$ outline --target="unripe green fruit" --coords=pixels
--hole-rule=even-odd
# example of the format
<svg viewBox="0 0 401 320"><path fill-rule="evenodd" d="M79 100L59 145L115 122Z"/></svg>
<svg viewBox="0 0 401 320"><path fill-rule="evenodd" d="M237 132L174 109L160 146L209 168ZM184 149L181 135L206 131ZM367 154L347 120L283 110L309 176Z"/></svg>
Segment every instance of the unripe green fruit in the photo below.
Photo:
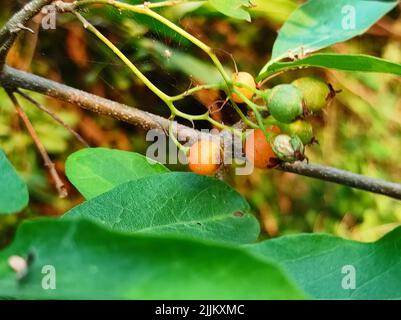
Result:
<svg viewBox="0 0 401 320"><path fill-rule="evenodd" d="M301 141L299 137L294 135L290 136L285 134L280 134L275 137L272 146L273 150L279 159L286 162L294 162L298 160L302 161L305 159L304 150L304 146Z"/></svg>
<svg viewBox="0 0 401 320"><path fill-rule="evenodd" d="M303 113L303 99L301 91L298 88L291 84L282 84L273 88L269 96L268 101L268 108L271 115L277 120L284 123L290 123L293 121Z"/></svg>
<svg viewBox="0 0 401 320"><path fill-rule="evenodd" d="M320 79L312 77L304 77L296 80L291 83L296 86L302 93L304 100L305 105L310 111L314 112L318 112L324 108L327 104L331 94L330 88L326 82Z"/></svg>
<svg viewBox="0 0 401 320"><path fill-rule="evenodd" d="M304 120L296 120L296 121L290 124L286 124L285 126L281 128L283 132L291 135L295 135L299 137L304 145L308 145L312 142L314 137L312 125L308 122Z"/></svg>

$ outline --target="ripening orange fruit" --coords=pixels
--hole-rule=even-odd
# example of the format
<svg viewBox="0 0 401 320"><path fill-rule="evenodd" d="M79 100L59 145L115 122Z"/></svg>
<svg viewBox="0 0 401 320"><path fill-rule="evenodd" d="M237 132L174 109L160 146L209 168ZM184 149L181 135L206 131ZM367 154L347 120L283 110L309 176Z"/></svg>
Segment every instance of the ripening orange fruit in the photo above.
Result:
<svg viewBox="0 0 401 320"><path fill-rule="evenodd" d="M235 83L241 83L249 87L256 88L256 84L254 79L252 75L246 72L239 72L234 74L233 73L232 81ZM254 92L244 87L234 86L234 88L243 94L246 98L250 99L254 96ZM233 100L237 103L244 103L243 99L239 96L233 92L232 96Z"/></svg>
<svg viewBox="0 0 401 320"><path fill-rule="evenodd" d="M189 167L191 171L200 175L214 175L218 170L220 166L221 162L221 157L220 144L211 140L201 139L192 145L189 151L188 155Z"/></svg>
<svg viewBox="0 0 401 320"><path fill-rule="evenodd" d="M247 160L253 164L257 168L263 169L275 167L279 161L278 158L274 152L271 145L267 140L262 130L260 129L255 129L252 134L247 137L245 143L245 153ZM276 126L272 126L266 130L269 132L278 134L282 131Z"/></svg>

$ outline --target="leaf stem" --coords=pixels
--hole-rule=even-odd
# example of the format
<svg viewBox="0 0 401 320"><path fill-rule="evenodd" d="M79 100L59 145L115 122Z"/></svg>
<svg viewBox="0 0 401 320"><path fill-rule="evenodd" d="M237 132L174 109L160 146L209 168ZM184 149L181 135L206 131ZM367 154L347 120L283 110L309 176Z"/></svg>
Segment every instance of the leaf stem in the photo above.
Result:
<svg viewBox="0 0 401 320"><path fill-rule="evenodd" d="M234 109L238 114L243 122L249 127L254 129L259 127L259 126L252 121L246 117L246 116L235 102L232 100L231 102Z"/></svg>
<svg viewBox="0 0 401 320"><path fill-rule="evenodd" d="M186 0L166 0L168 1L152 2L148 2L144 1L144 4L132 5L133 6L140 8L156 8L167 7L181 4L189 2ZM103 0L81 0L79 1L75 1L74 3L74 7L76 8L88 5L97 4L109 4L108 0L101 1ZM205 1L200 1L203 2L207 2Z"/></svg>
<svg viewBox="0 0 401 320"><path fill-rule="evenodd" d="M199 91L211 89L217 89L215 90L221 89L222 85L220 84L208 84L204 85L200 85L187 90L184 92L178 95L170 97L170 100L173 101L181 100L188 96L189 96Z"/></svg>
<svg viewBox="0 0 401 320"><path fill-rule="evenodd" d="M18 115L20 117L38 150L44 162L45 167L47 167L49 173L52 178L60 198L65 198L68 194L67 190L56 169L54 164L50 158L45 148L31 122L27 115L20 105L16 97L13 92L7 89L6 91L13 104Z"/></svg>
<svg viewBox="0 0 401 320"><path fill-rule="evenodd" d="M168 106L173 116L178 116L182 118L186 119L190 121L201 120L209 120L209 112L201 115L190 115L183 112L177 109L174 104L173 101L177 100L177 97L172 97L164 93L149 80L129 59L109 40L88 21L81 15L78 12L74 11L74 13L81 22L83 23L84 27L95 35L121 59L140 80Z"/></svg>
<svg viewBox="0 0 401 320"><path fill-rule="evenodd" d="M213 62L227 84L231 84L231 80L226 72L223 66L213 51L213 49L192 35L169 20L165 18L151 9L152 8L151 3L140 5L133 5L113 0L83 0L81 1L76 1L75 6L76 8L87 5L95 4L99 4L110 5L115 7L119 9L127 10L133 12L146 15L153 18L158 21L165 25L169 28L173 30L197 46L207 54Z"/></svg>
<svg viewBox="0 0 401 320"><path fill-rule="evenodd" d="M168 130L170 139L172 140L179 150L183 152L186 156L188 154L189 148L182 145L178 140L175 135L175 133L173 130L173 125L177 123L173 121L175 116L174 117L173 113L169 119L169 123ZM178 134L178 129L177 132Z"/></svg>
<svg viewBox="0 0 401 320"><path fill-rule="evenodd" d="M169 96L163 92L158 88L138 69L119 49L99 31L88 21L80 14L74 10L74 13L77 17L83 24L85 28L91 32L96 36L120 58L131 70L146 86L162 100L167 104L170 100L170 96Z"/></svg>
<svg viewBox="0 0 401 320"><path fill-rule="evenodd" d="M270 133L266 131L265 125L262 117L258 109L259 106L254 103L251 101L243 94L238 90L235 88L233 88L233 92L239 96L251 109L254 112L258 125L263 132L267 140L270 141L271 137L271 135Z"/></svg>
<svg viewBox="0 0 401 320"><path fill-rule="evenodd" d="M233 126L224 125L224 124L217 121L209 116L208 119L205 119L208 121L213 125L218 128L222 130L226 130L242 138L243 138L244 134L244 133L237 129L232 127Z"/></svg>

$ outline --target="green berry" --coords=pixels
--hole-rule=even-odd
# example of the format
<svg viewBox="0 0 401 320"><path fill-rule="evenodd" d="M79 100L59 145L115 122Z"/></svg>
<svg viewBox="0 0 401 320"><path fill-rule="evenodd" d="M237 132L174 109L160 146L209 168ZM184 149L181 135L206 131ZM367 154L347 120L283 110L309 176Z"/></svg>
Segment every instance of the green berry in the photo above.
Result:
<svg viewBox="0 0 401 320"><path fill-rule="evenodd" d="M308 145L312 142L314 137L312 125L308 122L304 120L297 120L291 124L285 125L285 128L281 127L282 131L291 135L295 135L299 137L304 145Z"/></svg>
<svg viewBox="0 0 401 320"><path fill-rule="evenodd" d="M273 88L269 96L268 101L268 108L271 115L277 120L283 123L290 123L293 121L303 113L303 99L301 91L298 88L291 84L282 84Z"/></svg>
<svg viewBox="0 0 401 320"><path fill-rule="evenodd" d="M272 146L273 150L279 159L286 162L294 162L298 160L302 161L305 159L304 150L304 146L302 142L298 136L294 135L290 136L285 134L280 134L275 137Z"/></svg>
<svg viewBox="0 0 401 320"><path fill-rule="evenodd" d="M318 112L326 106L331 95L331 90L328 84L324 81L318 78L310 77L302 77L292 82L292 84L296 86L302 93L304 100L305 105L310 111L314 112Z"/></svg>

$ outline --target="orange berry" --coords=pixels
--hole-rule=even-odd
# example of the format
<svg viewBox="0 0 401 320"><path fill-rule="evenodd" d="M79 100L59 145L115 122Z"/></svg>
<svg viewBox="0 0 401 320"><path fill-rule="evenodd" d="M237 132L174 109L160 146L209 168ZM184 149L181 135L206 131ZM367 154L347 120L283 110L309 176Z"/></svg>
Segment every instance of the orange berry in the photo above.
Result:
<svg viewBox="0 0 401 320"><path fill-rule="evenodd" d="M189 166L191 171L200 175L214 175L220 167L221 161L221 157L220 144L216 142L209 140L199 140L191 146L188 154Z"/></svg>
<svg viewBox="0 0 401 320"><path fill-rule="evenodd" d="M278 164L278 158L274 152L271 145L267 140L262 130L260 129L255 129L252 134L247 137L245 144L245 153L248 160L250 162L257 168L264 169L268 168L272 168ZM267 129L268 132L279 134L281 131L277 126L273 126Z"/></svg>
<svg viewBox="0 0 401 320"><path fill-rule="evenodd" d="M232 80L235 83L241 83L248 86L249 87L256 88L256 84L254 79L252 75L246 72L238 72L233 75ZM243 94L246 98L250 99L254 96L254 92L245 87L234 86L234 88ZM233 92L232 96L233 100L237 103L244 103L243 99L239 96Z"/></svg>

